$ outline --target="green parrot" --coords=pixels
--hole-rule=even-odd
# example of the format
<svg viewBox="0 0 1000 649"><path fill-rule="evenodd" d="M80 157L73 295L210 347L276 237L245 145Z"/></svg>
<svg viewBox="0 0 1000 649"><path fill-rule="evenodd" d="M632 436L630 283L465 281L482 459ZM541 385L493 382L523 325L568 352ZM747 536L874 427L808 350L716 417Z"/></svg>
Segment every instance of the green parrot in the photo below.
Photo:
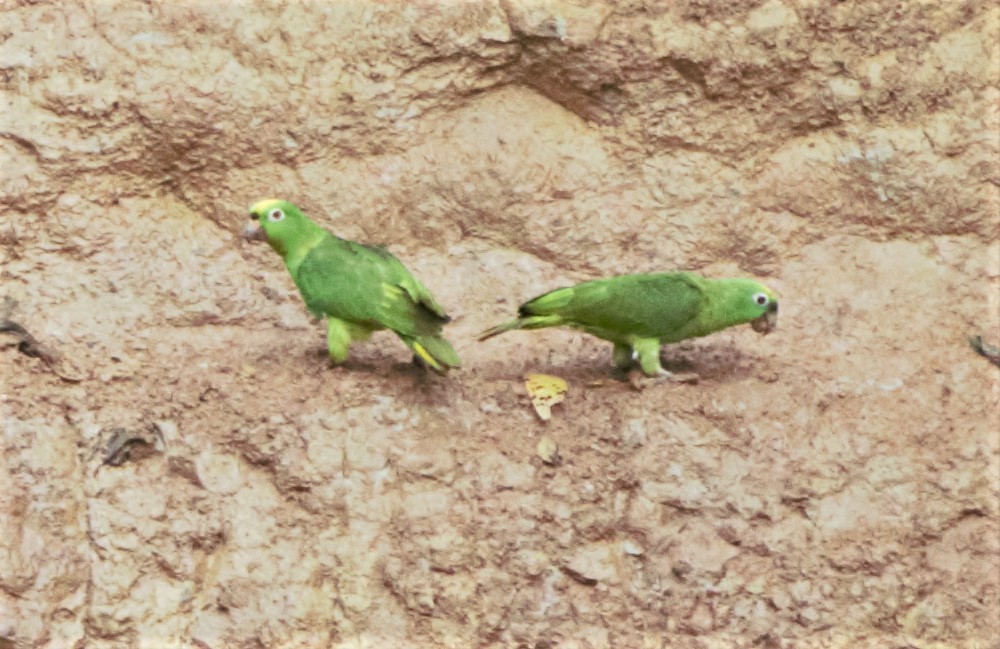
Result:
<svg viewBox="0 0 1000 649"><path fill-rule="evenodd" d="M425 287L390 253L384 249L338 238L304 215L296 206L284 200L264 199L250 207L250 219L244 231L246 239L266 241L282 258L310 312L318 318L326 316L328 349L331 363L338 364L347 360L349 347L353 341L367 340L375 330L391 329L408 345L418 360L438 373L460 367L460 358L441 333L442 326L451 320Z"/></svg>
<svg viewBox="0 0 1000 649"><path fill-rule="evenodd" d="M660 367L660 345L707 335L734 325L750 323L755 331L765 334L777 327L778 302L774 293L758 282L746 279L710 279L688 272L623 275L585 282L546 293L521 305L516 319L502 323L479 334L480 341L511 330L565 326L580 330L613 343L613 361L617 368L628 371L636 358L642 371L648 377L670 377L671 373Z"/></svg>

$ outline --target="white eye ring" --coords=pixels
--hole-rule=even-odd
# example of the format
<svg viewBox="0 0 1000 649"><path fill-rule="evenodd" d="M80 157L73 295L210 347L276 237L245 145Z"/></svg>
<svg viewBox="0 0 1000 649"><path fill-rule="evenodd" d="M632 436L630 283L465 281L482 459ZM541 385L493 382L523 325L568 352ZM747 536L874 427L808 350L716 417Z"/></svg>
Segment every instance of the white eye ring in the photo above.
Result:
<svg viewBox="0 0 1000 649"><path fill-rule="evenodd" d="M762 307L767 306L770 300L766 294L762 293L755 293L752 298L755 304Z"/></svg>
<svg viewBox="0 0 1000 649"><path fill-rule="evenodd" d="M268 214L269 221L276 222L283 220L285 217L285 213L280 209L276 208L271 210Z"/></svg>

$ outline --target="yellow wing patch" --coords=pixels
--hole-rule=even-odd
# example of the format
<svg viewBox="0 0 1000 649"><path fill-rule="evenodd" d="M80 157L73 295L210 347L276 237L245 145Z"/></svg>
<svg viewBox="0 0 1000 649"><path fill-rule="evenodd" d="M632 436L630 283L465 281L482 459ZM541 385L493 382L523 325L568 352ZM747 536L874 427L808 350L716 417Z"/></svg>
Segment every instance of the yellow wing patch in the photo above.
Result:
<svg viewBox="0 0 1000 649"><path fill-rule="evenodd" d="M419 342L414 341L411 348L428 366L440 372L444 372L445 368L435 359L430 354Z"/></svg>
<svg viewBox="0 0 1000 649"><path fill-rule="evenodd" d="M400 287L386 283L381 283L381 289L383 296L381 303L381 307L384 309L391 309L396 305L397 305L404 292Z"/></svg>
<svg viewBox="0 0 1000 649"><path fill-rule="evenodd" d="M551 419L551 410L552 406L562 402L568 389L567 381L559 377L542 374L530 373L525 376L525 385L532 402L534 408L540 419L547 421Z"/></svg>

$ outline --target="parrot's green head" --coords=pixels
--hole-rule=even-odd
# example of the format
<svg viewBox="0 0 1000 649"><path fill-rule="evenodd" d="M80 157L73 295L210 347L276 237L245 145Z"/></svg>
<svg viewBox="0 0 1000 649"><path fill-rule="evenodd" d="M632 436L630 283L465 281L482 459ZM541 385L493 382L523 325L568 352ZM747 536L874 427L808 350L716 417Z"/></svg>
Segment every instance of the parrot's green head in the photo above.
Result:
<svg viewBox="0 0 1000 649"><path fill-rule="evenodd" d="M777 295L771 290L757 281L745 279L720 280L720 284L724 287L723 294L724 308L732 323L736 324L749 322L754 330L764 335L777 328L778 306Z"/></svg>
<svg viewBox="0 0 1000 649"><path fill-rule="evenodd" d="M283 258L291 251L312 239L320 228L291 203L277 199L265 199L257 202L250 208L249 221L244 230L244 237L249 240L260 240L268 242Z"/></svg>

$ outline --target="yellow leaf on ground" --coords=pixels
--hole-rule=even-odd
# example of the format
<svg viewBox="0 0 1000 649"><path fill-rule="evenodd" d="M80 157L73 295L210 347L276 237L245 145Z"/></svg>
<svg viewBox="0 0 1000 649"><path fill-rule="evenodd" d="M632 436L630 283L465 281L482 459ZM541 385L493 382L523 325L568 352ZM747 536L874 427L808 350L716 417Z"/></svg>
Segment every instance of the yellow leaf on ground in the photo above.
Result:
<svg viewBox="0 0 1000 649"><path fill-rule="evenodd" d="M544 421L551 420L551 407L556 404L562 402L568 389L568 385L566 381L559 377L549 375L529 373L525 377L525 384L537 414Z"/></svg>
<svg viewBox="0 0 1000 649"><path fill-rule="evenodd" d="M559 464L561 460L557 444L552 438L547 435L543 435L536 446L536 452L539 457L544 463L555 466Z"/></svg>

